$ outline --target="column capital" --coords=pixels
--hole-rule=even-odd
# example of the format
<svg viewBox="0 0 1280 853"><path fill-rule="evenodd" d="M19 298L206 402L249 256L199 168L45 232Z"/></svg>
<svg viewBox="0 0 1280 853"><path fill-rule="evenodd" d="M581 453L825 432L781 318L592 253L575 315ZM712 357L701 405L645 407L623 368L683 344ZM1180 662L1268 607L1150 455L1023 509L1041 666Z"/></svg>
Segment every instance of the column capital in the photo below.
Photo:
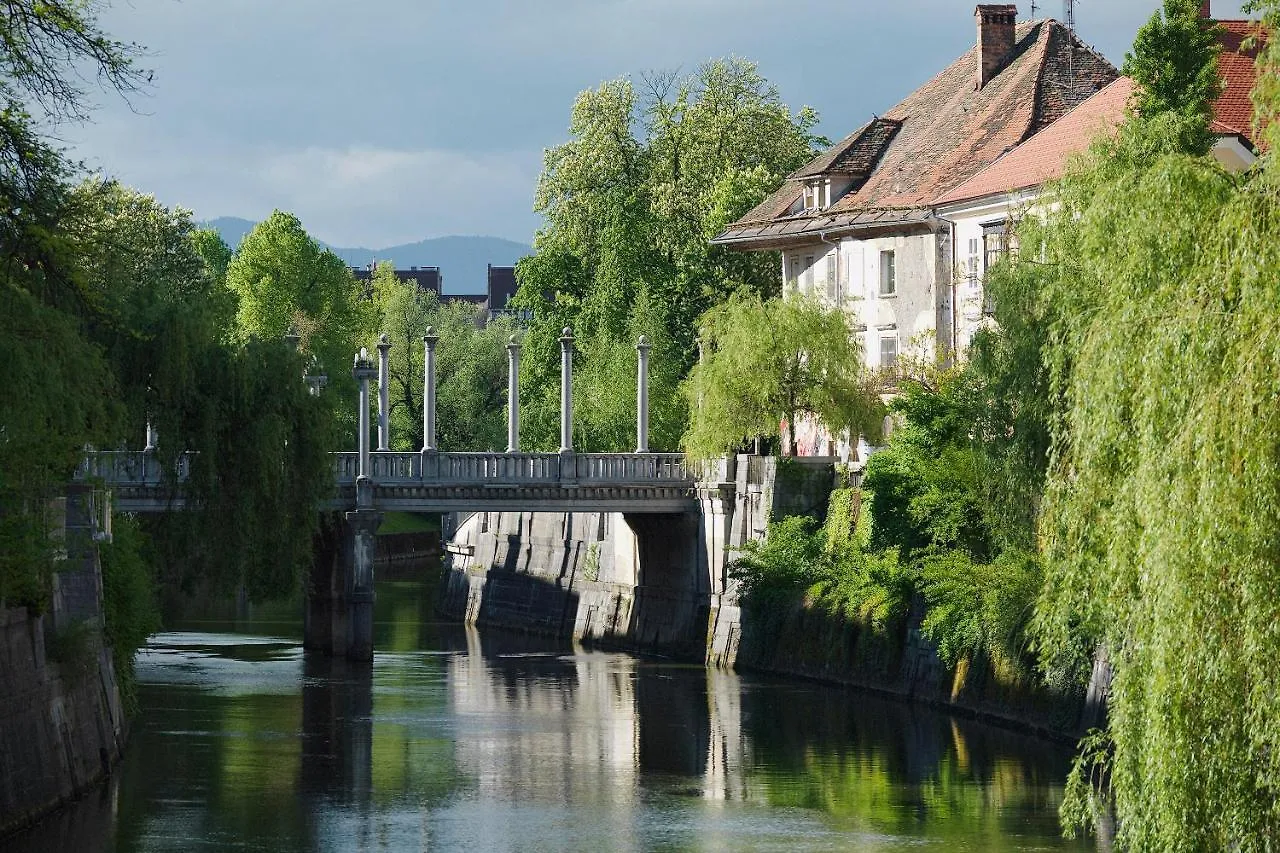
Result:
<svg viewBox="0 0 1280 853"><path fill-rule="evenodd" d="M511 334L505 347L508 351L517 352L521 350L522 345L518 340L516 334Z"/></svg>
<svg viewBox="0 0 1280 853"><path fill-rule="evenodd" d="M646 335L641 335L638 340L636 345L636 349L641 352L644 353L651 349L651 345L648 340Z"/></svg>
<svg viewBox="0 0 1280 853"><path fill-rule="evenodd" d="M379 338L377 348L382 354L389 350L393 346L389 339L389 337L386 333L382 333Z"/></svg>
<svg viewBox="0 0 1280 853"><path fill-rule="evenodd" d="M439 339L439 337L433 326L428 326L423 337L423 342L429 347L433 348Z"/></svg>
<svg viewBox="0 0 1280 853"><path fill-rule="evenodd" d="M562 329L562 334L559 340L563 347L567 347L572 345L574 341L574 337L570 326L567 326Z"/></svg>

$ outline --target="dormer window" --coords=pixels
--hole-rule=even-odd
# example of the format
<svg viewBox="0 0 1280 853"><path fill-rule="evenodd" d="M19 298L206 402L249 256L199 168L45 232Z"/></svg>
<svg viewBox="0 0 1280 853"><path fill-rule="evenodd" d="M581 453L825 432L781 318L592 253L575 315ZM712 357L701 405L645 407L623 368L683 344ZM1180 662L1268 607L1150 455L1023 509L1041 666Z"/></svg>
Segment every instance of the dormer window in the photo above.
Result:
<svg viewBox="0 0 1280 853"><path fill-rule="evenodd" d="M804 190L804 210L809 211L816 211L826 209L831 204L831 180L824 178L807 181Z"/></svg>

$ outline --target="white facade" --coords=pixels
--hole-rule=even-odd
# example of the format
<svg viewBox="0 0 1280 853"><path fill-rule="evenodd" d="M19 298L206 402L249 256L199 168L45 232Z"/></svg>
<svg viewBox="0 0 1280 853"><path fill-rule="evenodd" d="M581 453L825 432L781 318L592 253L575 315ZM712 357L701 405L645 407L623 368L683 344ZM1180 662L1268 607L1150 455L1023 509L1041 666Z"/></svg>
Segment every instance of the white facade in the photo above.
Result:
<svg viewBox="0 0 1280 853"><path fill-rule="evenodd" d="M861 239L845 238L783 249L784 296L797 292L814 297L825 304L838 306L850 314L862 346L866 365L873 369L890 368L900 359L930 359L950 338L948 329L938 334L939 305L949 306L949 276L938 277L940 237L933 233L908 235L895 235Z"/></svg>

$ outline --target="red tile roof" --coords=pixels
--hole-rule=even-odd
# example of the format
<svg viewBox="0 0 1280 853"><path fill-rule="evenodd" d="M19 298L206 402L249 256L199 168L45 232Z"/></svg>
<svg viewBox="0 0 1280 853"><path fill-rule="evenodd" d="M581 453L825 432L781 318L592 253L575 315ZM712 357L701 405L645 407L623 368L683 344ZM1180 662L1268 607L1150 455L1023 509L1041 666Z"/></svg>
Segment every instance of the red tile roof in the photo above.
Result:
<svg viewBox="0 0 1280 853"><path fill-rule="evenodd" d="M1255 62L1259 43L1245 49L1244 44L1250 38L1262 42L1260 25L1256 21L1226 20L1217 22L1221 28L1222 51L1219 57L1219 71L1223 81L1223 92L1215 103L1215 121L1212 128L1215 133L1241 135L1251 144L1258 145L1252 125L1253 106L1250 97L1257 75Z"/></svg>
<svg viewBox="0 0 1280 853"><path fill-rule="evenodd" d="M936 203L944 204L1033 187L1061 176L1071 156L1083 151L1099 133L1109 131L1122 121L1135 85L1130 78L1120 77L1058 121L1007 153L991 165L938 199Z"/></svg>
<svg viewBox="0 0 1280 853"><path fill-rule="evenodd" d="M1031 188L1062 176L1071 156L1084 151L1099 132L1110 130L1123 120L1134 85L1131 79L1122 77L1095 95L1047 129L1033 136L988 167L938 199L937 204L947 204L995 194ZM1224 90L1214 105L1215 119L1210 127L1215 134L1240 135L1252 146L1254 134L1251 123L1253 110L1250 96L1256 77L1257 46L1245 50L1243 43L1260 32L1257 22L1238 20L1220 21L1222 48L1218 62Z"/></svg>
<svg viewBox="0 0 1280 853"><path fill-rule="evenodd" d="M899 211L908 219L999 158L1004 153L1058 119L1119 76L1115 68L1056 20L1025 22L1017 26L1015 46L997 74L983 88L976 88L978 61L976 46L898 104L794 174L779 190L715 238L716 243L777 243L848 222L859 228L863 222L890 223L882 211ZM828 172L850 161L870 172L856 177L853 188L827 209L795 215L788 213L802 193L802 176Z"/></svg>

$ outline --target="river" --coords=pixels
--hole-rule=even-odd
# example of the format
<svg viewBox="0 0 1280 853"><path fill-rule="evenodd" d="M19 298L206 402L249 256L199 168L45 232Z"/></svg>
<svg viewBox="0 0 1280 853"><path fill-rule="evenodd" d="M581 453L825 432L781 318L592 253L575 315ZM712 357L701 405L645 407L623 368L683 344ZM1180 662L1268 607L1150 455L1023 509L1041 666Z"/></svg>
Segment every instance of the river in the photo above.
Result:
<svg viewBox="0 0 1280 853"><path fill-rule="evenodd" d="M188 622L154 638L138 658L140 712L126 757L105 787L0 848L8 853L186 851L947 851L1087 850L1093 845L1061 840L1055 817L1070 753L1060 745L918 707L819 684L736 674L495 632L479 632L433 620L425 589L414 583L379 584L374 664L356 665L302 653L300 624L290 618Z"/></svg>

